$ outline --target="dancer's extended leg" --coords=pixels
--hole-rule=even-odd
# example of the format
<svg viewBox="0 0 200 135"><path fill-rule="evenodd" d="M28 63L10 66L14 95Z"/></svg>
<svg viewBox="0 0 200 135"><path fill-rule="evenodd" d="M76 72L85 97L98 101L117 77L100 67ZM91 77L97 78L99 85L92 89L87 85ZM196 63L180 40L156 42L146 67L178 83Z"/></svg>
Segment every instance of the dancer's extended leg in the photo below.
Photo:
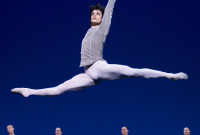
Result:
<svg viewBox="0 0 200 135"><path fill-rule="evenodd" d="M55 87L49 88L40 89L34 90L36 89L22 88L16 88L11 90L12 92L17 94L21 94L25 97L28 97L30 95L49 96L53 96L61 94L68 91L73 91L78 90L92 86L96 85L95 84L95 83L87 74L83 73L75 76L71 79Z"/></svg>
<svg viewBox="0 0 200 135"><path fill-rule="evenodd" d="M91 67L86 70L86 72L89 76L95 80L113 80L122 78L135 77L153 78L165 78L175 80L182 79L186 79L188 78L186 74L184 73L176 73L178 74L168 73L164 72L150 69L145 68L141 69L130 68L130 67L122 65L113 64L109 64L105 61L96 61Z"/></svg>

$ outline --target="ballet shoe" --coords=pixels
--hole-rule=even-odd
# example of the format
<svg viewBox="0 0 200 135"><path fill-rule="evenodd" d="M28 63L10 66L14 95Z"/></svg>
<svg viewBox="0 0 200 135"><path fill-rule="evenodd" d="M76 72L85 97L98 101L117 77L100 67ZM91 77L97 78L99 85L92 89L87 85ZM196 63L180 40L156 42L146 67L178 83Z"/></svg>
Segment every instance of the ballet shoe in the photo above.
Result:
<svg viewBox="0 0 200 135"><path fill-rule="evenodd" d="M170 79L174 81L181 79L187 80L188 79L188 75L182 72L174 74L172 78Z"/></svg>
<svg viewBox="0 0 200 135"><path fill-rule="evenodd" d="M15 88L10 91L15 94L20 94L25 97L28 97L29 95L28 90L30 89L26 88Z"/></svg>

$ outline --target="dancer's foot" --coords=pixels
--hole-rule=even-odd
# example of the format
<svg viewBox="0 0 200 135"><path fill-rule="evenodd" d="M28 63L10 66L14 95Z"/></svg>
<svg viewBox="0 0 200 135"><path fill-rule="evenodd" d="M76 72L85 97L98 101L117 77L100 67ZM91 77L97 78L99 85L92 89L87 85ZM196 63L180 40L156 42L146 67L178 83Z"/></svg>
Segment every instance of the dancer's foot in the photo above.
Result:
<svg viewBox="0 0 200 135"><path fill-rule="evenodd" d="M24 97L28 97L29 95L29 91L28 93L29 89L30 88L15 88L10 91L15 94L20 94L24 96Z"/></svg>
<svg viewBox="0 0 200 135"><path fill-rule="evenodd" d="M186 79L184 80L188 79L188 75L182 72L178 73L177 73L172 76L171 80L175 81L181 79Z"/></svg>

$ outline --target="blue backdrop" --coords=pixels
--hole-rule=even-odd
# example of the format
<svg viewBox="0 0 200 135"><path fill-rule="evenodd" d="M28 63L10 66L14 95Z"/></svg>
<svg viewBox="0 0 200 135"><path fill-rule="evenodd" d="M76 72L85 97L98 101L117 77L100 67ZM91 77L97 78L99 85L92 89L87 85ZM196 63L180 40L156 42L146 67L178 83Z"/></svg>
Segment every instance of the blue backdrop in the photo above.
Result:
<svg viewBox="0 0 200 135"><path fill-rule="evenodd" d="M54 0L0 0L0 18L1 16L0 26L1 30L0 41L0 60L1 64L0 69L0 105L1 109L0 114L0 134L7 134L6 126L12 123L15 127L15 135L53 135L56 127L59 126L63 128L63 135L120 135L121 127L125 125L129 127L130 131L129 135L179 135L183 134L183 129L186 125L191 128L192 134L199 135L200 115L200 87L199 82L200 74L199 70L200 64L200 31L199 26L200 22L199 11L199 7L197 1L183 0L169 0L165 1L157 0L117 0L114 10L110 32L107 38L104 50L104 58L110 63L122 64L137 68L150 68L174 73L182 71L189 75L189 80L172 81L165 79L145 79L141 78L127 79L112 81L106 81L96 86L80 91L67 93L54 97L46 97L32 96L25 98L20 95L15 95L10 92L11 89L16 87L43 88L55 86L61 83L77 74L83 72L83 68L79 68L80 58L81 41L90 25L89 5L100 3L107 5L107 0L73 0L69 1L63 0L58 1Z"/></svg>

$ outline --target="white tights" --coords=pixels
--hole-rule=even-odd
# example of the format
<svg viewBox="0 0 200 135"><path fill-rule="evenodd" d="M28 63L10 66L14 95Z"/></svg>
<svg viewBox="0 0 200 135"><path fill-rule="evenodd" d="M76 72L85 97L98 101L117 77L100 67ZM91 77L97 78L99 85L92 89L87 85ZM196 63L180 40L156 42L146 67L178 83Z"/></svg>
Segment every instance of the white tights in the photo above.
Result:
<svg viewBox="0 0 200 135"><path fill-rule="evenodd" d="M50 88L38 89L20 88L16 88L11 90L12 92L17 94L21 94L25 97L27 97L30 95L48 96L52 96L59 95L65 92L72 91L80 90L84 88L90 87L95 85L103 80L114 80L124 78L136 77L153 78L165 78L175 80L182 79L186 79L188 78L186 74L184 73L179 73L175 74L163 72L155 70L145 68L141 69L132 68L127 66L114 64L108 64L106 61L102 60L98 60L100 61L96 61L93 65L86 67L85 68L85 73L79 74L73 77L72 79L68 80L61 84L55 87Z"/></svg>

